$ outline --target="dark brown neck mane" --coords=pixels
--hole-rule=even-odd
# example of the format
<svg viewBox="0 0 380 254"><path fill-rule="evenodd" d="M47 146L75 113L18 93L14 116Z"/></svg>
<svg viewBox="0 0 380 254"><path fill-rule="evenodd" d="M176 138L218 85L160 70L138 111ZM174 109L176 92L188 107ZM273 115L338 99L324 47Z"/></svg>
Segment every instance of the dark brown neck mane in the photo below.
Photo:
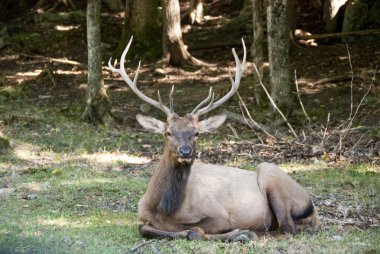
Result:
<svg viewBox="0 0 380 254"><path fill-rule="evenodd" d="M188 178L194 158L193 158L191 163L179 163L176 159L171 156L170 149L166 143L164 153L161 158L158 167L149 184L148 191L150 194L152 209L154 209L161 213L168 215L174 214L180 207L185 196L185 191Z"/></svg>

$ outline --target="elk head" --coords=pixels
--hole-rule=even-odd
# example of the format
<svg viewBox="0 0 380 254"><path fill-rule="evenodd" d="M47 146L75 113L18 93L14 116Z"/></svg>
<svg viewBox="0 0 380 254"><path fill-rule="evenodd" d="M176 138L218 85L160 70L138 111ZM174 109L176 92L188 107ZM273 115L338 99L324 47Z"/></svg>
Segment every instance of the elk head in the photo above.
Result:
<svg viewBox="0 0 380 254"><path fill-rule="evenodd" d="M137 81L141 62L140 60L133 82L125 72L124 64L126 55L132 42L132 36L122 55L120 61L120 66L117 70L111 63L111 58L108 64L111 71L119 73L123 79L137 96L144 101L161 110L167 115L167 122L165 123L153 117L141 115L136 116L138 122L148 131L159 133L163 133L166 137L166 145L165 152L168 152L172 160L179 163L192 163L195 157L196 141L199 134L215 130L226 120L226 116L222 114L210 117L204 120L199 121L200 116L218 107L227 101L238 89L242 75L245 69L246 55L246 49L243 38L242 43L244 52L243 61L240 61L234 49L232 51L236 64L235 80L229 70L229 75L231 83L231 89L225 96L215 101L215 94L211 87L207 98L197 105L192 112L187 114L183 117L178 116L174 111L173 106L173 97L174 85L169 95L170 103L170 107L163 105L159 91L158 92L158 101L152 99L143 94L137 87Z"/></svg>

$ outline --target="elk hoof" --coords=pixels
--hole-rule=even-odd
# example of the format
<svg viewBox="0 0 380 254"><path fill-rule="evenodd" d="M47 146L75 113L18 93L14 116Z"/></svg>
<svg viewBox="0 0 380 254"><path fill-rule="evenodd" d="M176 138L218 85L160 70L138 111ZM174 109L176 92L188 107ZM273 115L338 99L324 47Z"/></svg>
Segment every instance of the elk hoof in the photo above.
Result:
<svg viewBox="0 0 380 254"><path fill-rule="evenodd" d="M204 230L198 227L195 227L190 230L189 231L187 237L188 240L203 240L205 236L205 234Z"/></svg>
<svg viewBox="0 0 380 254"><path fill-rule="evenodd" d="M280 231L287 234L291 234L295 235L299 233L299 230L294 226L288 225L290 224L284 224L286 225L281 225L280 227Z"/></svg>
<svg viewBox="0 0 380 254"><path fill-rule="evenodd" d="M231 240L234 242L244 242L248 241L253 240L258 237L254 231L244 230L240 230L236 236Z"/></svg>

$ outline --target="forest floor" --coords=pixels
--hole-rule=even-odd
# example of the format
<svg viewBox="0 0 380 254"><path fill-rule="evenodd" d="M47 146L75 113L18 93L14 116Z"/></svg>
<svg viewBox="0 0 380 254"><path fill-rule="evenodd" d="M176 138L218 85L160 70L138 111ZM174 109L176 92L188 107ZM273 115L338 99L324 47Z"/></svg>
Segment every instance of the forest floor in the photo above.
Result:
<svg viewBox="0 0 380 254"><path fill-rule="evenodd" d="M0 253L159 253L270 253L379 253L380 240L380 177L380 87L379 78L380 52L379 41L359 41L347 44L336 42L312 46L291 46L291 65L297 72L301 100L310 119L310 124L301 109L294 110L288 119L298 137L293 136L280 117L257 106L253 92L253 68L250 62L239 90L241 101L237 96L214 113L226 111L242 116L243 101L254 119L262 124L273 137L254 130L241 122L231 119L219 131L200 138L200 159L206 162L235 166L252 171L260 161L276 162L311 193L319 212L320 224L316 229L295 236L266 234L246 243L198 242L156 240L132 249L145 241L138 236L137 202L144 192L162 148L163 139L160 135L146 133L136 124L135 115L140 113L141 102L118 77L104 67L103 72L115 115L120 116L118 126L109 130L82 122L86 84L86 41L84 16L79 14L75 20L68 23L30 16L7 25L13 42L0 50L0 218ZM234 45L240 56L242 52L239 42L242 36L248 44L251 40L249 25L235 26L226 16L209 16L204 25L195 27L185 34L185 42L194 56L214 65L200 68L157 68L157 60L143 59L139 87L149 96L155 96L157 89L166 95L175 84L175 110L182 116L206 97L211 84L221 94L229 88L228 71L234 64L230 46L218 46L218 42ZM102 29L105 64L119 41L122 21L121 15L103 14ZM133 74L139 59L127 60L127 72ZM147 114L163 119L163 114L152 109ZM68 59L76 62L60 62L56 59Z"/></svg>

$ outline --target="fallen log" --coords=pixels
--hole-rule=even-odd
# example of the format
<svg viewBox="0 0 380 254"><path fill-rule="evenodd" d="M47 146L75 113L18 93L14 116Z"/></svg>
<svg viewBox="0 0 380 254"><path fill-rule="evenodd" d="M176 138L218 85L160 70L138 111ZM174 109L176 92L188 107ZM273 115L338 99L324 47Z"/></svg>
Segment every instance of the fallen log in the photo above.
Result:
<svg viewBox="0 0 380 254"><path fill-rule="evenodd" d="M35 55L21 54L22 57L26 58L35 59L48 62L52 62L57 63L70 65L84 67L87 65L76 61L75 61L62 58L57 58L47 57L39 55Z"/></svg>
<svg viewBox="0 0 380 254"><path fill-rule="evenodd" d="M310 34L312 35L302 34L294 35L295 39L298 40L309 40L313 39L316 40L323 39L336 38L350 36L358 36L369 35L380 34L380 29L374 29L370 30L363 30L359 31L343 32L337 33L317 34Z"/></svg>

